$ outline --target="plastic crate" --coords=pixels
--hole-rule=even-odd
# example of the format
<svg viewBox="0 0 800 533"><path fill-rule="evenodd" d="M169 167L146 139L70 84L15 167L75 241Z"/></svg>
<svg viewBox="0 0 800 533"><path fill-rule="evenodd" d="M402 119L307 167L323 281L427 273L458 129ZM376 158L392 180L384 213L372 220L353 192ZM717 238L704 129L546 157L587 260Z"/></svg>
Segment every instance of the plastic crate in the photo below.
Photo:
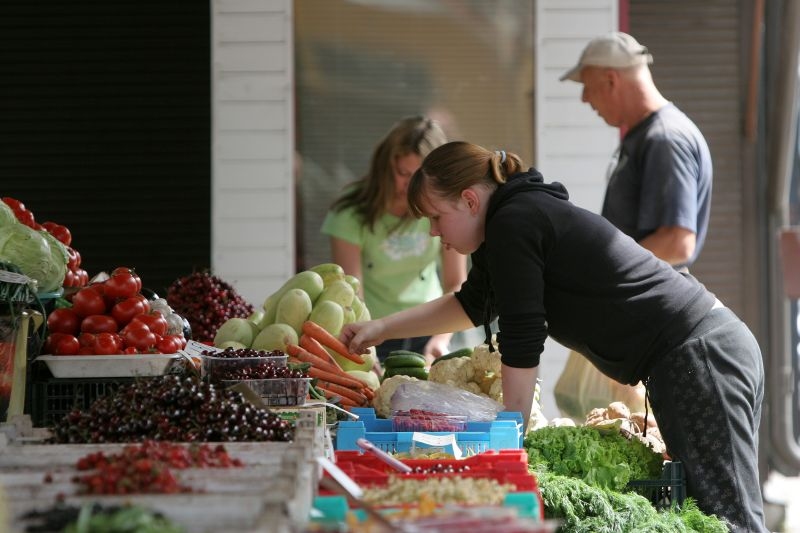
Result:
<svg viewBox="0 0 800 533"><path fill-rule="evenodd" d="M423 448L427 446L413 441L414 432L394 432L392 419L378 419L373 408L353 408L351 412L359 416L357 421L340 421L337 429L335 450L360 450L356 443L357 439L364 438L371 442L380 449L389 453L410 452L412 444ZM457 445L468 454L476 454L491 450L518 449L522 447L522 421L521 412L499 412L496 419L491 422L467 422L465 431L453 432ZM447 435L452 433L433 432L425 434L434 435Z"/></svg>
<svg viewBox="0 0 800 533"><path fill-rule="evenodd" d="M460 460L450 459L400 459L414 471L406 474L398 474L389 466L373 455L349 450L335 452L336 465L361 486L377 485L381 486L387 483L390 475L398 475L412 479L426 479L432 477L457 477L490 478L500 482L514 485L517 492L525 491L539 493L536 477L528 471L528 456L526 450L492 450Z"/></svg>
<svg viewBox="0 0 800 533"><path fill-rule="evenodd" d="M685 480L682 463L674 461L672 462L666 462L662 471L662 477L659 479L647 480L637 480L629 482L628 487L634 491L647 498L659 510L682 505L686 497L686 491Z"/></svg>
<svg viewBox="0 0 800 533"><path fill-rule="evenodd" d="M398 476L407 479L423 480L440 477L455 477L485 479L491 479L503 484L513 485L513 489L506 494L503 506L516 508L519 516L529 517L540 521L544 521L544 506L536 477L528 469L528 455L525 450L516 449L498 451L492 450L460 460L426 459L401 459L403 463L412 468L413 472L399 473L373 454L347 450L335 452L336 465L360 486L364 487L385 485L391 476ZM320 489L320 495L330 494L325 489ZM394 507L380 507L386 511Z"/></svg>
<svg viewBox="0 0 800 533"><path fill-rule="evenodd" d="M75 408L85 409L98 398L111 394L124 384L132 383L137 378L124 378L104 379L100 378L66 379L53 378L42 381L31 382L30 411L32 422L35 427L50 427Z"/></svg>

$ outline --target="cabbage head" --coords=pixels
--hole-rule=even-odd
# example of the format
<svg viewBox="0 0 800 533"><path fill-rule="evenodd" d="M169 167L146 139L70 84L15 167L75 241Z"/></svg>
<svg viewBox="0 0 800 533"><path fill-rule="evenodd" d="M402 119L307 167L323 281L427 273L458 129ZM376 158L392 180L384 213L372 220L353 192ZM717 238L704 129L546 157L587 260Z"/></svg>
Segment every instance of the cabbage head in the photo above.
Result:
<svg viewBox="0 0 800 533"><path fill-rule="evenodd" d="M8 205L1 201L0 202L0 228L4 228L7 226L19 223L12 209Z"/></svg>
<svg viewBox="0 0 800 533"><path fill-rule="evenodd" d="M67 269L68 255L62 244L42 231L37 231L23 224L18 223L5 226L0 235L0 261L5 261L16 265L22 273L36 281L38 292L54 292L62 286Z"/></svg>

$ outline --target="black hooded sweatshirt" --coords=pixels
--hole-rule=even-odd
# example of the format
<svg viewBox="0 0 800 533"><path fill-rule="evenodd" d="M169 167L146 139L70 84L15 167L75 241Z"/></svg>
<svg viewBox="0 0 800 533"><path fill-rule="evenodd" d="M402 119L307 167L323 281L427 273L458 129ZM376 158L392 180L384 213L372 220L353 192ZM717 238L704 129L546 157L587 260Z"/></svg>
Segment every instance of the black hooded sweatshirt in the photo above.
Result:
<svg viewBox="0 0 800 533"><path fill-rule="evenodd" d="M563 345L584 354L605 374L623 383L634 384L647 378L649 370L657 360L688 337L691 331L714 305L715 297L690 275L677 272L598 215L573 205L565 188L559 183L545 184L539 171L531 170L513 175L492 194L487 211L484 243L471 255L472 265L468 277L456 296L473 323L488 328L488 323L499 316L498 339L502 353L502 362L511 367L528 368L538 366L546 337L550 336Z"/></svg>

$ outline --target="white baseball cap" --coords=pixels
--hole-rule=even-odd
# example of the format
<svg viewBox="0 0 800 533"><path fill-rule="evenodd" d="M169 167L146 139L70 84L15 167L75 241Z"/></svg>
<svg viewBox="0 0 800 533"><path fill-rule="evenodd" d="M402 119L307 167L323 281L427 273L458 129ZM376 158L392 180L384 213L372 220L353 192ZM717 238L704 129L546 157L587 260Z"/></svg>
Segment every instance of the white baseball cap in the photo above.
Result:
<svg viewBox="0 0 800 533"><path fill-rule="evenodd" d="M577 64L560 77L560 81L569 80L581 82L580 74L582 69L587 66L591 66L611 68L626 68L641 65L648 65L653 62L653 58L646 47L637 42L632 36L622 32L612 32L591 40L584 49Z"/></svg>

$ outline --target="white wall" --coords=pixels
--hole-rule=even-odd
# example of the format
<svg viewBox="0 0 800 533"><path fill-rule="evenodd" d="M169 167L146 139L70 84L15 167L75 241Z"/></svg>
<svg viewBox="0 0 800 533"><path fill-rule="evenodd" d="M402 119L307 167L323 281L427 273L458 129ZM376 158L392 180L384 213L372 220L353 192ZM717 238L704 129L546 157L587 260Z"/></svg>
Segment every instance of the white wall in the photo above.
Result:
<svg viewBox="0 0 800 533"><path fill-rule="evenodd" d="M212 0L212 229L212 268L215 273L233 284L241 295L255 305L260 305L266 297L294 273L294 190L293 167L294 139L293 45L292 0Z"/></svg>
<svg viewBox="0 0 800 533"><path fill-rule="evenodd" d="M605 188L605 176L609 161L618 143L618 131L608 126L589 107L580 101L582 85L571 81L560 82L559 77L576 63L583 48L590 39L607 32L617 30L619 17L618 0L538 0L536 7L535 56L536 95L535 100L535 138L536 166L548 181L561 181L567 188L573 203L595 212L600 212ZM552 392L565 363L568 352L564 347L548 338L539 368L542 381L542 402L544 413L548 418L559 416Z"/></svg>

